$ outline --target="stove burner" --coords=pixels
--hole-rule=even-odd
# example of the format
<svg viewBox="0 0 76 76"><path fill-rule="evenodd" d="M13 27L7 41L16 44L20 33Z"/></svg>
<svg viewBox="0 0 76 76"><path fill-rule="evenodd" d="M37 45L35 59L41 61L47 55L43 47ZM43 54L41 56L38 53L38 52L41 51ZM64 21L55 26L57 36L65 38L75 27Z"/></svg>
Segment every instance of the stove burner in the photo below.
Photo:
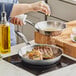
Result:
<svg viewBox="0 0 76 76"><path fill-rule="evenodd" d="M4 58L4 60L5 60L16 66L28 71L36 75L39 75L50 71L57 70L57 69L65 67L70 65L74 63L76 63L76 62L66 57L62 56L61 60L58 62L54 64L50 65L40 66L42 65L34 65L27 63L26 63L23 61L22 60L17 53L16 55L15 55L8 57Z"/></svg>

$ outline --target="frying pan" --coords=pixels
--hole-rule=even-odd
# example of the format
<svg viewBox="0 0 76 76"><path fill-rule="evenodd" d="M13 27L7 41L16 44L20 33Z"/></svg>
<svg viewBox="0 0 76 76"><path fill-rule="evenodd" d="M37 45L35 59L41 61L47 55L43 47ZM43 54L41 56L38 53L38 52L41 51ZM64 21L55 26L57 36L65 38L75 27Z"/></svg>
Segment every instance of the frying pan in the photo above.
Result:
<svg viewBox="0 0 76 76"><path fill-rule="evenodd" d="M26 19L26 22L32 25L36 30L36 31L40 32L40 33L45 35L56 36L61 34L63 30L67 27L65 23L64 22L51 20L47 21L42 21L35 24L32 22ZM46 30L48 28L56 28L58 30L50 30L52 31Z"/></svg>
<svg viewBox="0 0 76 76"><path fill-rule="evenodd" d="M38 65L50 65L55 63L59 61L62 55L62 49L59 47L55 45L41 44L35 44L37 43L33 44L30 44L27 40L25 36L20 32L19 31L15 31L18 36L23 39L27 46L21 48L18 53L20 57L21 57L23 61L29 63L29 64ZM33 60L28 58L24 58L23 55L26 54L27 51L32 51L33 48L37 46L48 46L52 48L53 52L53 53L55 56L56 57L52 59L42 60Z"/></svg>

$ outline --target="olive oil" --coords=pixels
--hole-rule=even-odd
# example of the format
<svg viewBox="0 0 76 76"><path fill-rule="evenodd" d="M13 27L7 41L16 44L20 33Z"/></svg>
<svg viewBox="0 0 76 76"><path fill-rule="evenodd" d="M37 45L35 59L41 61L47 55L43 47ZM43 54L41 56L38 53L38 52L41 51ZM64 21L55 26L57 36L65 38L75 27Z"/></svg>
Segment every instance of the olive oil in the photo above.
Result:
<svg viewBox="0 0 76 76"><path fill-rule="evenodd" d="M0 31L0 53L5 54L10 52L11 50L10 37L10 26L8 22L7 21L5 9L4 4L3 5L3 10L1 14L1 18Z"/></svg>

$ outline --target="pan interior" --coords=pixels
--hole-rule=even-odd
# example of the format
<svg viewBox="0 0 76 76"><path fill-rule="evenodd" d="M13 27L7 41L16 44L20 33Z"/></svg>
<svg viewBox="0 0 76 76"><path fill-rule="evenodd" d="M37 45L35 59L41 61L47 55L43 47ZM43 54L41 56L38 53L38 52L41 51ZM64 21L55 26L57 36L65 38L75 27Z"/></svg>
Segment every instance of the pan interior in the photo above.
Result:
<svg viewBox="0 0 76 76"><path fill-rule="evenodd" d="M39 46L48 46L46 45L32 45L34 46L29 45L20 49L19 54L21 57L24 57L22 56L28 52L32 51L33 48ZM47 45L52 48L53 52L55 58L61 55L62 53L62 49L53 45ZM48 58L47 60L49 60Z"/></svg>
<svg viewBox="0 0 76 76"><path fill-rule="evenodd" d="M66 26L63 22L56 21L50 20L52 21L46 21L38 22L35 26L35 28L39 30L50 31L48 30L52 31L54 31L52 30L56 31L62 30L67 27ZM46 29L47 29L47 30L46 30Z"/></svg>

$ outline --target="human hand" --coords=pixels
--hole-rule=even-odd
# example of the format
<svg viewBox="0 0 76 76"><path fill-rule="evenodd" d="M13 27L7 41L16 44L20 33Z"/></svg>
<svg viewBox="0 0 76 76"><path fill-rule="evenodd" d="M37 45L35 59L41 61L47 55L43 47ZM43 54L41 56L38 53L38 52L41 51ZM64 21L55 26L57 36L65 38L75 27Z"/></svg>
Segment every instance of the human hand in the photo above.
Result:
<svg viewBox="0 0 76 76"><path fill-rule="evenodd" d="M22 21L18 18L16 17L14 17L10 19L10 22L16 25L20 25L20 26L24 25Z"/></svg>
<svg viewBox="0 0 76 76"><path fill-rule="evenodd" d="M43 1L39 1L39 2L32 3L31 6L33 11L40 11L46 14L46 15L50 15L51 13L49 6Z"/></svg>

